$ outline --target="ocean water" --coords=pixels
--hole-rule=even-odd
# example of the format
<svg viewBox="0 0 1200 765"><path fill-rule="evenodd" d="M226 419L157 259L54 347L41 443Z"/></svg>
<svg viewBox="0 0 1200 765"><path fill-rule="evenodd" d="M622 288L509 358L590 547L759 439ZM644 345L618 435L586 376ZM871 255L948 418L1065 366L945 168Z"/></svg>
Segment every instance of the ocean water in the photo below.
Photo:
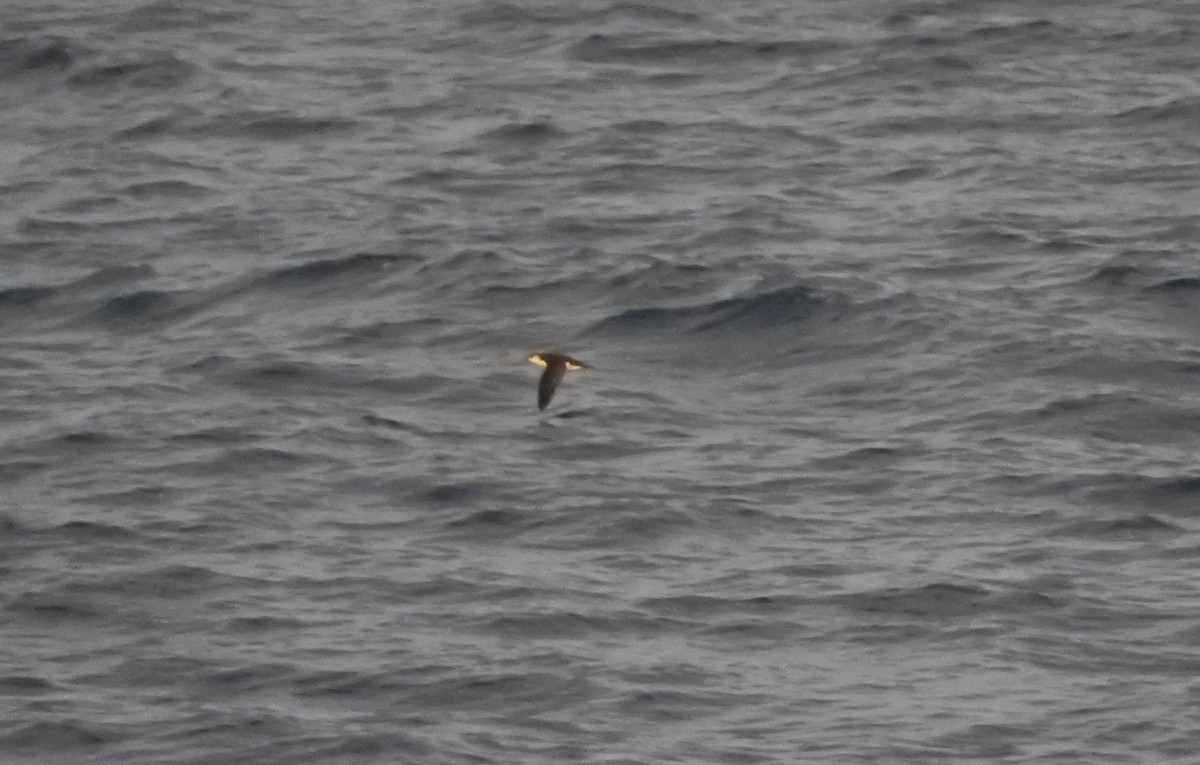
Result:
<svg viewBox="0 0 1200 765"><path fill-rule="evenodd" d="M0 10L0 762L24 764L695 763L1194 763L1200 739L1200 221L1200 16L1189 2L583 0L578 2L8 0ZM569 374L547 412L537 411L531 352L568 351L593 367Z"/></svg>

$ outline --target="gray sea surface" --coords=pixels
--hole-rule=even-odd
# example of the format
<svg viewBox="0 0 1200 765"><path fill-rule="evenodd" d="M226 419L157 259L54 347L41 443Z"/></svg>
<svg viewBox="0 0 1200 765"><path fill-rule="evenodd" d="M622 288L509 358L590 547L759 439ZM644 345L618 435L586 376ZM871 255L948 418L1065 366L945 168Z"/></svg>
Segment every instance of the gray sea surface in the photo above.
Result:
<svg viewBox="0 0 1200 765"><path fill-rule="evenodd" d="M1051 1L371 0L7 0L0 16L0 763L151 765L797 763L1152 763L1200 760L1200 4L1178 0ZM563 350L592 365L567 376L548 410L538 412L532 352Z"/></svg>

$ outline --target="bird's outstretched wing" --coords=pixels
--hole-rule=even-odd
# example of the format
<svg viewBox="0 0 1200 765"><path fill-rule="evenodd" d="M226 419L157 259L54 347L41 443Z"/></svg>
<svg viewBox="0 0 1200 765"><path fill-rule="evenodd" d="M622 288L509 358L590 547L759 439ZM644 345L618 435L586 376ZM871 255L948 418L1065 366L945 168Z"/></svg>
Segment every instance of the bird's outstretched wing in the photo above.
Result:
<svg viewBox="0 0 1200 765"><path fill-rule="evenodd" d="M566 370L566 364L560 361L556 363L548 363L540 379L538 389L538 410L544 410L549 403L564 375Z"/></svg>

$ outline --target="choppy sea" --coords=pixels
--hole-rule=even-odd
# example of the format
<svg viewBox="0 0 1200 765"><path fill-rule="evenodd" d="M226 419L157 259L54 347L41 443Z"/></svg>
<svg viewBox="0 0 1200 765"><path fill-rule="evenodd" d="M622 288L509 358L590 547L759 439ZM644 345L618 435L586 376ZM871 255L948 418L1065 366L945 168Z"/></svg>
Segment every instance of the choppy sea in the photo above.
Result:
<svg viewBox="0 0 1200 765"><path fill-rule="evenodd" d="M7 0L0 14L0 761L13 764L212 764L1089 763L1197 762L1200 716L1200 11L1183 0L924 1L486 0ZM587 362L539 413L531 352L561 350Z"/></svg>

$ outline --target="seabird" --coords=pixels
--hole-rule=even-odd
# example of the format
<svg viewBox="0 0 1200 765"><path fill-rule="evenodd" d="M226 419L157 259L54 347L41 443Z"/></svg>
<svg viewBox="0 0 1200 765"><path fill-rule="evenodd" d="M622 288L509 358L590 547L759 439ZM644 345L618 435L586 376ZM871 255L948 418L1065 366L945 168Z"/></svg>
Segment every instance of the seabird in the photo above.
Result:
<svg viewBox="0 0 1200 765"><path fill-rule="evenodd" d="M543 352L529 356L529 361L546 369L539 380L538 393L538 410L544 410L549 403L558 385L568 370L576 370L589 368L587 364L563 354L551 352Z"/></svg>

